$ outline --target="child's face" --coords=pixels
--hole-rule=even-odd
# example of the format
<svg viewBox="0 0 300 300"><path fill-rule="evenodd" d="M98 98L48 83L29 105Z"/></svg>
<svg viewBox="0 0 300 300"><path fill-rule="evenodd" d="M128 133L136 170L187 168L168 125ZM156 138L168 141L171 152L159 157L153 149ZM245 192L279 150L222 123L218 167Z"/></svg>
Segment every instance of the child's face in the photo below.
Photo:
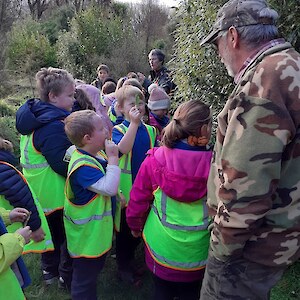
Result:
<svg viewBox="0 0 300 300"><path fill-rule="evenodd" d="M109 138L109 133L105 126L101 116L97 115L98 116L95 116L93 121L94 127L95 128L91 135L90 136L90 146L92 146L95 151L96 152L105 148L105 140Z"/></svg>
<svg viewBox="0 0 300 300"><path fill-rule="evenodd" d="M130 110L134 107L140 111L141 116L144 116L146 111L145 110L145 103L143 99L136 99L136 97L132 96L130 97L124 101L123 108L122 106L121 111L124 115L126 120L130 121L130 117L129 114Z"/></svg>
<svg viewBox="0 0 300 300"><path fill-rule="evenodd" d="M107 77L108 79L108 72L106 70L100 69L98 73L98 77L101 82L103 82Z"/></svg>
<svg viewBox="0 0 300 300"><path fill-rule="evenodd" d="M50 102L51 104L55 105L55 106L68 111L72 111L73 104L75 100L74 97L75 89L75 85L73 84L68 84L63 88L62 92L58 95L49 94Z"/></svg>
<svg viewBox="0 0 300 300"><path fill-rule="evenodd" d="M153 113L160 118L162 118L167 115L168 111L167 109L161 109L157 110L152 110Z"/></svg>

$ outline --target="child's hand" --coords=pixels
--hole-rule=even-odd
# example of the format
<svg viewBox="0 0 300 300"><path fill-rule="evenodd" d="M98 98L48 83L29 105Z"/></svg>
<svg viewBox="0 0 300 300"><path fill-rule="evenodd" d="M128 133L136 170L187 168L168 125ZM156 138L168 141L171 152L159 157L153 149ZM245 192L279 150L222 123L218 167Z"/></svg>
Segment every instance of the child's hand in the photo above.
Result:
<svg viewBox="0 0 300 300"><path fill-rule="evenodd" d="M28 243L29 243L32 233L32 232L29 226L27 226L25 227L20 229L16 231L18 233L24 237L26 245Z"/></svg>
<svg viewBox="0 0 300 300"><path fill-rule="evenodd" d="M140 124L140 122L143 116L140 111L135 107L137 106L135 106L131 108L129 112L130 121L131 123Z"/></svg>
<svg viewBox="0 0 300 300"><path fill-rule="evenodd" d="M9 216L11 223L18 222L22 222L22 223L26 221L26 220L30 214L28 210L24 208L14 208L9 214Z"/></svg>
<svg viewBox="0 0 300 300"><path fill-rule="evenodd" d="M118 157L118 147L113 141L105 139L105 151L108 158L108 164L113 165L118 165L119 158Z"/></svg>
<svg viewBox="0 0 300 300"><path fill-rule="evenodd" d="M131 231L132 236L136 238L141 237L141 232L139 231Z"/></svg>
<svg viewBox="0 0 300 300"><path fill-rule="evenodd" d="M40 228L33 232L32 231L32 235L31 237L35 242L39 242L43 240L44 240L45 236L44 230L43 230L41 226Z"/></svg>

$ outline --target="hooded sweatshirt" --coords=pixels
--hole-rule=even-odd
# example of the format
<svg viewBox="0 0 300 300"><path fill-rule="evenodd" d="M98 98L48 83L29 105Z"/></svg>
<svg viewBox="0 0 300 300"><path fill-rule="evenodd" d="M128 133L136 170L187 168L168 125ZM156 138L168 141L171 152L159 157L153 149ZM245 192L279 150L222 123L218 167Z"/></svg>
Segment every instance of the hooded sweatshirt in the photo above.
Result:
<svg viewBox="0 0 300 300"><path fill-rule="evenodd" d="M30 99L23 104L18 110L16 116L16 127L19 133L23 135L28 135L34 132L33 139L33 144L36 150L42 153L42 154L46 159L52 169L61 176L66 177L67 171L68 163L63 160L66 151L72 144L68 139L65 133L63 120L69 115L69 112L46 102L36 99Z"/></svg>
<svg viewBox="0 0 300 300"><path fill-rule="evenodd" d="M177 201L188 203L194 202L206 196L207 188L206 188L209 171L212 152L204 147L192 147L183 142L179 142L171 149L164 146L148 150L147 157L142 164L131 191L129 204L126 211L128 225L132 231L142 231L153 202L153 192L159 187L169 197ZM153 259L145 246L146 261L147 265L153 273L155 269L155 275L165 280L171 281L184 282L199 280L203 274L203 270L195 271L182 271L170 269L157 264ZM208 245L203 246L208 247Z"/></svg>

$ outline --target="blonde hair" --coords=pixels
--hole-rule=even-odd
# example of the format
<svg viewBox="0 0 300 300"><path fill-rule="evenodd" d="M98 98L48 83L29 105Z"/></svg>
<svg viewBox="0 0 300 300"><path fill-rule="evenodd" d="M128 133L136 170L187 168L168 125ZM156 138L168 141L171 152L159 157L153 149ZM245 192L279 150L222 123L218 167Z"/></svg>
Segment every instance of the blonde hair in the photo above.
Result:
<svg viewBox="0 0 300 300"><path fill-rule="evenodd" d="M95 129L94 123L95 117L99 117L98 116L95 111L89 110L80 110L82 111L77 111L70 114L64 121L65 125L64 128L67 136L72 143L76 146L80 147L84 146L82 143L82 139L86 134L91 135Z"/></svg>
<svg viewBox="0 0 300 300"><path fill-rule="evenodd" d="M1 136L0 139L0 150L4 150L6 151L13 152L13 145L9 140L3 139Z"/></svg>
<svg viewBox="0 0 300 300"><path fill-rule="evenodd" d="M145 101L145 99L144 95L140 89L134 86L130 85L125 85L120 88L120 89L116 91L116 98L118 103L120 107L123 107L126 100L131 97L136 97L138 96L141 100Z"/></svg>
<svg viewBox="0 0 300 300"><path fill-rule="evenodd" d="M209 123L211 119L211 115L210 108L205 104L198 100L191 100L181 104L176 110L173 117L172 121L165 127L163 131L162 144L171 149L177 141L193 136L199 137L202 125Z"/></svg>
<svg viewBox="0 0 300 300"><path fill-rule="evenodd" d="M42 101L49 102L49 93L51 92L55 95L59 95L63 90L66 85L73 84L75 85L75 81L73 77L70 73L63 69L61 69L49 67L50 68L43 68L39 71L37 73L35 77L37 82L37 87L39 94L39 96Z"/></svg>

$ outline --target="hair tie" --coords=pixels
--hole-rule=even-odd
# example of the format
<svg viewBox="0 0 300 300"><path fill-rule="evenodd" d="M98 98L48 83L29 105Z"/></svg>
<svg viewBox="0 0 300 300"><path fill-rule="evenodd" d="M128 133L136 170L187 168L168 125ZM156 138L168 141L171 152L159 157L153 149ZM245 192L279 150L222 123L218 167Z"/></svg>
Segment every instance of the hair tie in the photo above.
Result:
<svg viewBox="0 0 300 300"><path fill-rule="evenodd" d="M194 136L189 136L187 139L187 143L191 146L205 146L207 145L209 141L207 137L205 136L198 137Z"/></svg>

